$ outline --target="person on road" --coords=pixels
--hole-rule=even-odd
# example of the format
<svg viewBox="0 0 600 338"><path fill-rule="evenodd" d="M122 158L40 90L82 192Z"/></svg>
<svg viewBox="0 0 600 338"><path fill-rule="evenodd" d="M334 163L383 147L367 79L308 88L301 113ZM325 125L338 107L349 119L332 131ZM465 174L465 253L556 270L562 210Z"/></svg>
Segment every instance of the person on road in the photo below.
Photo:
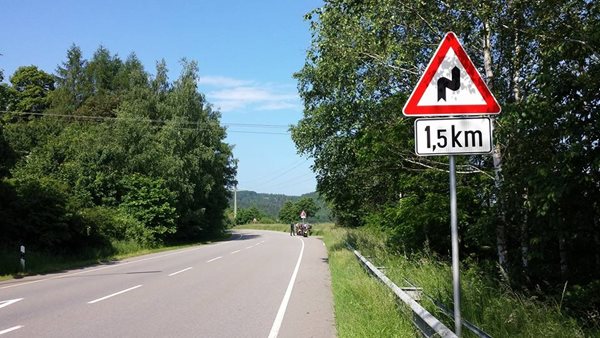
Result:
<svg viewBox="0 0 600 338"><path fill-rule="evenodd" d="M295 236L295 226L293 222L291 223L290 224L290 236Z"/></svg>

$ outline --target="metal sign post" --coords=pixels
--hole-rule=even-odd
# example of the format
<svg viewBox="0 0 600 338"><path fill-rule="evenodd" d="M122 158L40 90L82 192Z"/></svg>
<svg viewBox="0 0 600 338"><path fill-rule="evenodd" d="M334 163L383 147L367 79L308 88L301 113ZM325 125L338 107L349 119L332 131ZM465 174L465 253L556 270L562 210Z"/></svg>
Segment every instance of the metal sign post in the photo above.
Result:
<svg viewBox="0 0 600 338"><path fill-rule="evenodd" d="M455 159L454 155L449 155L449 181L450 189L451 235L452 259L453 290L454 306L455 334L460 337L461 335L461 324L460 299L460 284L459 261L459 243L458 238L457 215L456 181L455 176Z"/></svg>
<svg viewBox="0 0 600 338"><path fill-rule="evenodd" d="M460 337L462 321L460 307L459 243L458 239L455 154L490 154L493 147L491 119L487 118L458 118L465 115L481 115L500 114L501 108L454 33L448 32L438 47L403 109L403 115L408 116L439 117L436 118L417 119L414 124L415 130L415 153L419 156L449 156L449 163L452 263L454 306L455 334Z"/></svg>

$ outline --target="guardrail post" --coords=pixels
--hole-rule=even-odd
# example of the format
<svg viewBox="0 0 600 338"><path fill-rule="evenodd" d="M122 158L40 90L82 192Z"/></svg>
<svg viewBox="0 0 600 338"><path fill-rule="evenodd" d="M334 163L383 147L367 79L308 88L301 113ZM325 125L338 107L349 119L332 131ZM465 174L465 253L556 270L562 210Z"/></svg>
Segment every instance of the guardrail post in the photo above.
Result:
<svg viewBox="0 0 600 338"><path fill-rule="evenodd" d="M22 272L25 272L25 247L26 246L22 245L20 247L20 260Z"/></svg>

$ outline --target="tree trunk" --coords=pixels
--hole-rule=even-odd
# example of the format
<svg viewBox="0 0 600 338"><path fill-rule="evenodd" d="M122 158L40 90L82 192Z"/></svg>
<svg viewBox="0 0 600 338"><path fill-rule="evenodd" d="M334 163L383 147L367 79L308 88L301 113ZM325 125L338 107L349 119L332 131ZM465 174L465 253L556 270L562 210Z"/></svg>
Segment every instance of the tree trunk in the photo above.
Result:
<svg viewBox="0 0 600 338"><path fill-rule="evenodd" d="M528 196L527 191L523 195L524 200L523 207L523 218L521 226L521 260L523 272L527 277L528 273L528 256L529 248L528 221Z"/></svg>
<svg viewBox="0 0 600 338"><path fill-rule="evenodd" d="M526 215L521 226L521 259L523 271L527 276L528 273L528 259L529 245L528 230L527 221L527 217Z"/></svg>
<svg viewBox="0 0 600 338"><path fill-rule="evenodd" d="M507 255L506 232L505 228L506 220L504 209L499 195L502 187L501 168L501 159L500 146L496 144L494 151L493 157L495 177L495 191L497 207L499 214L499 219L497 223L496 232L498 262L501 268L506 272L508 272L507 261Z"/></svg>
<svg viewBox="0 0 600 338"><path fill-rule="evenodd" d="M568 276L568 268L567 255L566 240L562 231L559 231L558 237L559 243L560 268L561 276L563 280L567 280Z"/></svg>
<svg viewBox="0 0 600 338"><path fill-rule="evenodd" d="M598 217L594 217L594 224L595 226L593 230L594 236L594 240L596 247L595 253L595 257L596 269L600 270L600 232L599 234L600 229L599 225L599 221Z"/></svg>
<svg viewBox="0 0 600 338"><path fill-rule="evenodd" d="M513 74L512 79L513 85L513 89L512 89L514 101L518 104L521 100L521 95L520 80L521 74L520 70L521 50L519 30L520 24L516 14L513 21L514 33L514 41L513 66Z"/></svg>
<svg viewBox="0 0 600 338"><path fill-rule="evenodd" d="M505 215L499 195L502 187L501 168L501 160L502 162L501 152L499 144L496 144L493 155L494 159L495 185L495 203L497 203L499 214L499 221L496 228L497 250L499 266L507 273L507 250L505 230ZM484 29L483 36L483 50L484 66L486 77L486 83L489 89L493 90L493 79L494 75L492 67L491 34L490 26L488 21L484 20L483 25Z"/></svg>

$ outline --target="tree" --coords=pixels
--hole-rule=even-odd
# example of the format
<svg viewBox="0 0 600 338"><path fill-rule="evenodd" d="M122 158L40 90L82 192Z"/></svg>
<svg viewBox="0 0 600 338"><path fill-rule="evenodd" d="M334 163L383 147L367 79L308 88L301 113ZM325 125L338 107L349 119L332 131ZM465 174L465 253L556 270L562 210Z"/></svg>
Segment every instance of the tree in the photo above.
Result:
<svg viewBox="0 0 600 338"><path fill-rule="evenodd" d="M491 156L458 157L458 199L463 251L481 258L495 258L487 248L498 245L496 256L514 281L564 283L563 278L588 282L598 277L584 261L592 261L600 267L600 255L593 255L591 248L600 243L599 214L597 201L600 182L598 167L598 94L600 62L597 33L599 5L594 2L559 1L550 8L543 4L525 1L496 1L474 5L467 1L446 2L398 3L394 1L370 1L332 0L307 15L313 34L305 65L296 75L304 105L304 116L292 130L292 136L299 152L314 158L318 190L332 205L333 213L341 224L351 226L375 223L407 241L416 239L419 248L433 236L447 236L447 210L440 208L447 200L447 161L443 158L419 158L414 155L412 120L403 117L400 111L444 33L451 30L455 32L503 107L503 112L496 119L496 140L502 166L497 166L498 179L494 179L494 162ZM432 249L443 254L447 253L446 244Z"/></svg>
<svg viewBox="0 0 600 338"><path fill-rule="evenodd" d="M280 210L279 215L279 219L284 222L289 223L297 222L299 220L301 212L303 211L307 214L307 218L314 217L319 209L313 199L309 197L304 197L295 202L291 201L286 201Z"/></svg>
<svg viewBox="0 0 600 338"><path fill-rule="evenodd" d="M293 223L297 221L299 216L298 216L296 204L292 201L286 201L282 207L279 212L279 218L281 222L289 223Z"/></svg>
<svg viewBox="0 0 600 338"><path fill-rule="evenodd" d="M250 207L252 208L246 208L238 210L236 219L235 220L235 224L238 225L244 224L248 224L254 221L254 220L259 221L260 221L263 216L261 212L255 207Z"/></svg>
<svg viewBox="0 0 600 338"><path fill-rule="evenodd" d="M16 95L16 102L13 108L18 111L23 112L39 113L48 108L50 103L47 95L54 89L54 77L37 68L36 66L24 66L18 68L10 78L11 83Z"/></svg>
<svg viewBox="0 0 600 338"><path fill-rule="evenodd" d="M157 77L151 78L135 55L131 55L124 62L101 46L90 61L84 60L78 47L72 46L67 53L67 59L58 70L57 90L51 94L52 106L44 110L41 118L6 120L1 135L7 140L7 148L20 156L9 163L12 182L27 182L27 185L0 183L0 201L14 201L1 206L0 213L10 220L9 228L15 229L25 213L18 205L37 205L34 189L47 189L48 201L57 200L56 208L41 208L42 212L33 214L45 236L60 236L85 245L110 246L112 241L131 240L147 246L164 240L193 241L220 235L225 231L225 211L230 189L235 181L236 168L231 146L224 141L226 133L220 122L220 113L214 110L197 88L198 69L195 62L184 62L181 76L173 83L167 82L165 62L157 64ZM4 174L7 169L2 162L0 173ZM14 235L7 241L19 241ZM54 251L54 244L45 248Z"/></svg>
<svg viewBox="0 0 600 338"><path fill-rule="evenodd" d="M72 45L67 52L67 60L63 62L61 66L56 68L57 89L53 92L51 97L53 110L62 115L67 114L71 114L78 109L91 94L91 82L87 77L85 71L88 62L83 58L80 48L76 45Z"/></svg>

